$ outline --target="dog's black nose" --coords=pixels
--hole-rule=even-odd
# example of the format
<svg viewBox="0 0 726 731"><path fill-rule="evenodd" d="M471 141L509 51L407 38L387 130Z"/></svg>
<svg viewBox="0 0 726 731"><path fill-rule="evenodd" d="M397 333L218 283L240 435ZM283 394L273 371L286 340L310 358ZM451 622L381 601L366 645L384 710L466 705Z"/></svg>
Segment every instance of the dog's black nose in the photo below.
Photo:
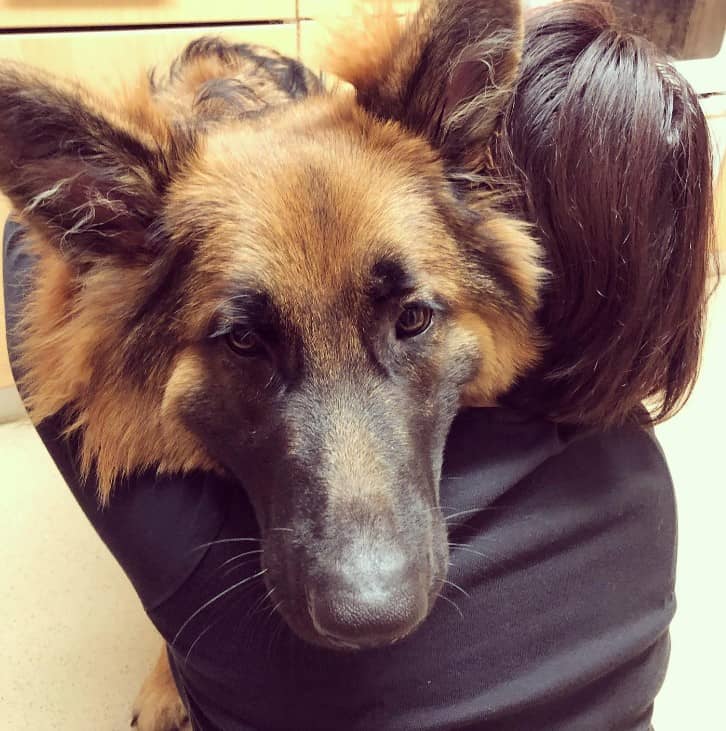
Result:
<svg viewBox="0 0 726 731"><path fill-rule="evenodd" d="M308 590L309 610L314 627L320 635L338 645L351 648L373 647L389 644L409 634L426 616L428 609L428 571L423 572L401 552L390 549L386 551L365 550L352 552L337 562L321 584Z"/></svg>

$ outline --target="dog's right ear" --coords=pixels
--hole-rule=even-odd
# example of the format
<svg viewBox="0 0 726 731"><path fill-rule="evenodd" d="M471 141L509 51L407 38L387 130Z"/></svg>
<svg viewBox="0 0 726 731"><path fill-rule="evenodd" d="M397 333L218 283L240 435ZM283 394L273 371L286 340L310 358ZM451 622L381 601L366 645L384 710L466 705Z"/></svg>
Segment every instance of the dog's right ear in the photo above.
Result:
<svg viewBox="0 0 726 731"><path fill-rule="evenodd" d="M327 52L329 70L356 88L358 103L379 118L398 121L415 133L425 136L451 163L476 165L510 96L520 61L523 31L520 0L423 0L420 10L404 26L395 16L391 0L361 6L356 22L335 34Z"/></svg>
<svg viewBox="0 0 726 731"><path fill-rule="evenodd" d="M161 119L150 110L145 125L144 114L125 115L77 86L52 79L36 71L17 64L3 63L0 67L0 190L7 195L26 223L39 234L41 239L59 248L64 256L77 267L83 270L104 256L130 261L149 260L153 256L148 231L158 214L161 200L176 167L190 151L193 142L166 128Z"/></svg>

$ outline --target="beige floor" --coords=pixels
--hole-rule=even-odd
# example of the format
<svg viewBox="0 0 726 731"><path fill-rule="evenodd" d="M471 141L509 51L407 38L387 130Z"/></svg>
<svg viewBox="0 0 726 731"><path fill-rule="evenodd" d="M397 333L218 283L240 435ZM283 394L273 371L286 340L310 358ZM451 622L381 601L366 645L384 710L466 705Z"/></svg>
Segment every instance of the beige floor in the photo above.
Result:
<svg viewBox="0 0 726 731"><path fill-rule="evenodd" d="M120 731L129 727L129 708L145 671L151 667L159 642L131 587L83 517L29 424L0 426L0 534L4 546L0 558L0 728L10 731Z"/></svg>
<svg viewBox="0 0 726 731"><path fill-rule="evenodd" d="M29 425L23 423L0 426L0 533L3 543L0 572L0 728L10 731L119 731L128 727L129 709L133 697L158 648L158 641L129 585L89 527L58 476ZM724 728L722 702L726 642L723 630L725 598L723 561L726 557L726 431L722 425L726 407L726 291L724 287L714 301L702 377L685 411L660 429L678 490L680 507L679 611L673 626L672 667L656 708L657 731L685 731Z"/></svg>

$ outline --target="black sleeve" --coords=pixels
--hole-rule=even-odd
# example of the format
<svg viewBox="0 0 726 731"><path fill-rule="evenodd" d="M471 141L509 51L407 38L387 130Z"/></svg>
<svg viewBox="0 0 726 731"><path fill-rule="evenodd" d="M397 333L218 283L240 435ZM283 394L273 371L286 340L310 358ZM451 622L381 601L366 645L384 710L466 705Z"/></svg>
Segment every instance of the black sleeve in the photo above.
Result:
<svg viewBox="0 0 726 731"><path fill-rule="evenodd" d="M203 558L207 544L217 537L224 521L226 500L231 486L209 474L195 473L183 476L158 476L151 472L124 480L115 489L107 506L101 507L97 499L97 484L93 475L82 482L77 467L77 442L72 438L62 438L63 416L59 414L35 427L47 449L86 516L132 582L147 611L153 610L183 584ZM5 226L3 242L4 293L9 352L16 379L19 375L14 357L17 350L17 327L21 305L32 286L33 260L23 242L23 231L18 224L9 221Z"/></svg>

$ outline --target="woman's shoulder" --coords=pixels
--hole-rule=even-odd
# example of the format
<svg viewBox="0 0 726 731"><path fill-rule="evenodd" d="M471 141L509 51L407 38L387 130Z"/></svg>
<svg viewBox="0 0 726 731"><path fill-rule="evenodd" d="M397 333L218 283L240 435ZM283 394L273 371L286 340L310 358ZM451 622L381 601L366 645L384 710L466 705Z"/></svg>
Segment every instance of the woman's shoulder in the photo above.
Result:
<svg viewBox="0 0 726 731"><path fill-rule="evenodd" d="M454 424L447 446L442 481L442 504L455 506L457 511L474 510L479 506L509 506L509 513L527 511L540 517L550 515L568 522L600 522L604 515L614 519L627 513L632 518L636 515L645 527L667 522L675 530L675 501L672 482L665 455L652 430L633 423L607 429L564 426L509 410L497 409L474 409L462 413Z"/></svg>
<svg viewBox="0 0 726 731"><path fill-rule="evenodd" d="M601 497L604 492L620 492L632 490L644 496L672 493L673 487L665 455L652 429L641 427L637 421L608 429L562 425L506 408L470 409L462 412L454 423L447 445L443 477L463 483L470 482L477 493L484 489L489 493L489 498L496 498L517 487L524 489L531 485L567 495Z"/></svg>
<svg viewBox="0 0 726 731"><path fill-rule="evenodd" d="M593 499L610 494L629 504L640 506L652 516L654 511L662 510L675 516L674 486L665 454L652 428L641 426L636 420L631 423L605 429L568 429L559 427L565 447L550 468L551 474L555 474L566 484L570 485L580 493Z"/></svg>

